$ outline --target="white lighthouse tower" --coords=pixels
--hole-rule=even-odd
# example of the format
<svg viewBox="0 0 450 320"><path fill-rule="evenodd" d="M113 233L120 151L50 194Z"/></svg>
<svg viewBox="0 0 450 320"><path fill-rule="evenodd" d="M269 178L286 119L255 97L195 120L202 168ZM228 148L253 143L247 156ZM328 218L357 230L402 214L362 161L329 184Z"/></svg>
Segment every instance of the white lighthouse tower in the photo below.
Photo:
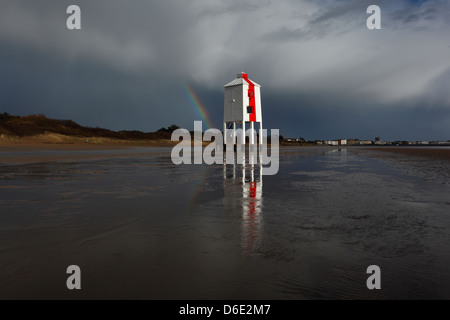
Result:
<svg viewBox="0 0 450 320"><path fill-rule="evenodd" d="M252 147L255 143L255 137L253 133L255 129L255 123L259 123L259 144L262 145L262 122L261 103L260 90L261 86L248 78L248 74L242 73L237 75L237 78L225 85L224 106L224 143L233 141L233 145L236 141L234 139L237 127L237 125L243 130L243 134L241 136L241 144L245 147L245 137L246 125L248 122L252 133L249 138L249 142Z"/></svg>

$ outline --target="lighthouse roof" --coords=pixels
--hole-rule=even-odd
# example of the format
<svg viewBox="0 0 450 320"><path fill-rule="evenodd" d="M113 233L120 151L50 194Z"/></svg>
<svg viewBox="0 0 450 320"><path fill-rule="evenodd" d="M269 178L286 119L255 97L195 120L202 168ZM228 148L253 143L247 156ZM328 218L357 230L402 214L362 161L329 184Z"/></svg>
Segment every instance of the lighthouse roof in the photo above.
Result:
<svg viewBox="0 0 450 320"><path fill-rule="evenodd" d="M228 87L235 86L239 85L248 84L246 80L243 78L242 74L239 74L236 79L233 80L225 85L224 87ZM260 87L262 86L258 84L252 80L247 78L250 82L251 81L255 86Z"/></svg>

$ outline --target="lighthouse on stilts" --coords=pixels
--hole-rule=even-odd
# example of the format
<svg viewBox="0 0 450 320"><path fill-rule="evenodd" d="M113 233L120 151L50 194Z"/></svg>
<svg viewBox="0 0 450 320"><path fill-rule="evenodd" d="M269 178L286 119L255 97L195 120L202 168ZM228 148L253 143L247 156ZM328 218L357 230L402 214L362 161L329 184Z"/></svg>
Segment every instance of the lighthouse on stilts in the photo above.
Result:
<svg viewBox="0 0 450 320"><path fill-rule="evenodd" d="M262 120L261 103L260 90L261 86L248 78L248 74L242 73L237 75L237 78L225 85L224 106L224 144L240 145L245 148L246 126L248 122L250 131L249 138L250 149L254 148L256 140L256 130L255 123L259 124L259 144L261 148L263 142L262 131ZM242 129L241 134L236 135L236 129Z"/></svg>

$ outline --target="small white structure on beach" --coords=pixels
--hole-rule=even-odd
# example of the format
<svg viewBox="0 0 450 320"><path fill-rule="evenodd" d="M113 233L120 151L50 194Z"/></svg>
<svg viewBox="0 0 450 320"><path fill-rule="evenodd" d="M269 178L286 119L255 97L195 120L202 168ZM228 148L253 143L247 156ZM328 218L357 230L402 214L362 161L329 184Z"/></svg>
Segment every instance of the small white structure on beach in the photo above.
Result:
<svg viewBox="0 0 450 320"><path fill-rule="evenodd" d="M235 143L234 139L237 127L237 125L243 130L244 134L242 134L240 143L245 146L245 139L246 123L249 123L252 134L256 129L255 127L255 123L259 123L259 144L262 145L262 120L261 103L260 90L261 86L248 78L248 74L242 73L237 75L237 78L225 85L224 106L224 143L231 141ZM250 145L254 145L255 141L255 136L251 134L249 138Z"/></svg>

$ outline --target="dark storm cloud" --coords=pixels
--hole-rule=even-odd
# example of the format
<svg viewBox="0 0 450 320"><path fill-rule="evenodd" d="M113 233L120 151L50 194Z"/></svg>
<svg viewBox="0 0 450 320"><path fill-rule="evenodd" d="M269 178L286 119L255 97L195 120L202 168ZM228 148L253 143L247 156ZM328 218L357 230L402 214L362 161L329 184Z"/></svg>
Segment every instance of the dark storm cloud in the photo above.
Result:
<svg viewBox="0 0 450 320"><path fill-rule="evenodd" d="M428 28L433 29L444 21L441 19L446 16L439 10L445 10L448 14L448 6L437 5L432 2L428 2L430 3L425 3L419 7L415 6L403 8L396 10L390 14L390 18L393 22L393 25L398 25L395 23L399 23L401 27L415 27L419 26ZM424 25L420 25L423 21Z"/></svg>
<svg viewBox="0 0 450 320"><path fill-rule="evenodd" d="M318 16L311 21L312 24L319 24L329 20L340 19L348 17L354 17L357 12L364 12L367 7L372 4L376 4L378 5L377 1L369 1L371 2L363 1L359 1L349 1L329 3L328 6L322 8L319 12ZM348 21L350 19L345 19Z"/></svg>
<svg viewBox="0 0 450 320"><path fill-rule="evenodd" d="M448 116L450 97L447 89L449 78L449 27L450 4L446 1L296 1L292 0L270 1L169 0L159 1L79 0L75 1L45 0L40 1L2 0L0 14L0 107L12 114L43 113L60 118L71 118L84 124L119 129L153 130L174 123L190 128L198 116L189 101L184 88L185 82L191 86L205 105L215 126L221 127L223 86L241 71L247 71L252 79L262 84L263 110L266 126L280 129L289 135L301 135L310 138L356 137L388 134L392 139L410 134L429 138L450 139ZM366 7L371 4L379 4L382 10L382 31L369 31L366 27ZM82 8L82 31L66 30L66 7L75 3ZM391 117L404 118L407 128Z"/></svg>

